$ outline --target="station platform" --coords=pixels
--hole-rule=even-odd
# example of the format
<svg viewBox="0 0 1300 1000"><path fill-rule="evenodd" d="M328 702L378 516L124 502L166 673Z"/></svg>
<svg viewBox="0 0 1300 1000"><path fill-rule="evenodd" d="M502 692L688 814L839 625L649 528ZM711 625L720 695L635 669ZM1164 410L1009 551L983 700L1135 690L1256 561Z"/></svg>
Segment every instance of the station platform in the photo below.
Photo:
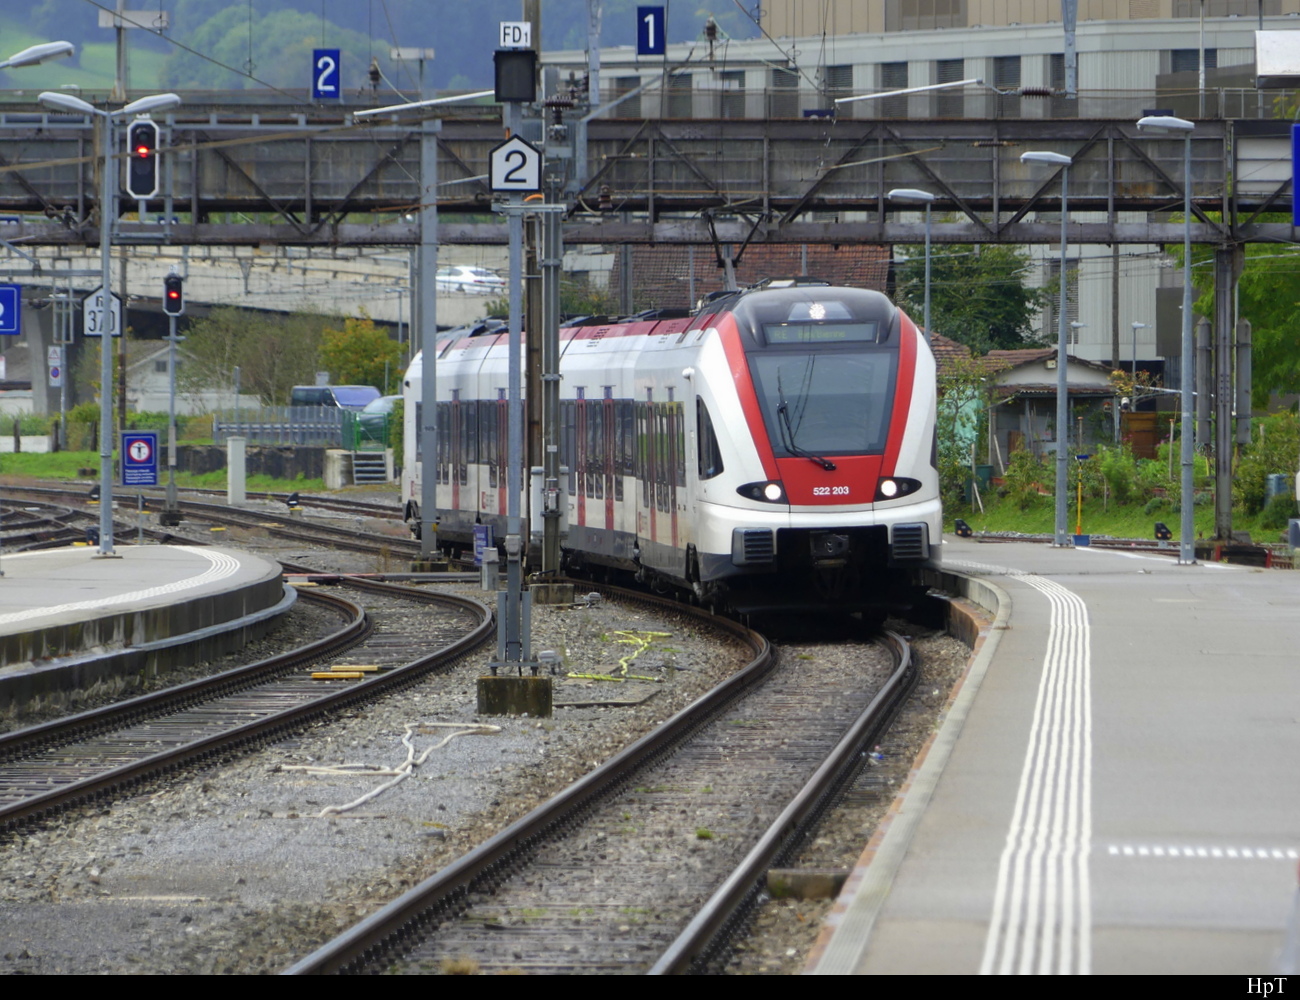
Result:
<svg viewBox="0 0 1300 1000"><path fill-rule="evenodd" d="M842 893L807 966L809 974L1273 974L1295 972L1300 844L1300 620L1296 612L1300 573L1206 563L1180 566L1172 558L1111 550L947 539L943 551L944 568L972 576L995 615L933 738Z"/></svg>
<svg viewBox="0 0 1300 1000"><path fill-rule="evenodd" d="M73 547L2 556L0 568L0 717L18 716L37 706L74 704L87 693L120 691L139 678L238 648L268 627L272 619L292 605L295 593L284 585L280 564L253 554L209 546L148 545L118 546L114 557L102 558L95 547Z"/></svg>

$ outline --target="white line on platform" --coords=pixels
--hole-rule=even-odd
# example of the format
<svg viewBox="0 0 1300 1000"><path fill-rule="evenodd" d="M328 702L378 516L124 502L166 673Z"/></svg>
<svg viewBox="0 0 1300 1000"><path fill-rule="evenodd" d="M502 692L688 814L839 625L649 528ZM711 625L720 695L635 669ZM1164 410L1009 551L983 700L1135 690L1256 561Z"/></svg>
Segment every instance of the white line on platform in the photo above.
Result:
<svg viewBox="0 0 1300 1000"><path fill-rule="evenodd" d="M1108 844L1107 852L1110 856L1130 858L1134 857L1238 859L1257 860L1300 860L1300 849L1294 848L1260 847L1186 846L1135 844Z"/></svg>
<svg viewBox="0 0 1300 1000"><path fill-rule="evenodd" d="M118 606L132 602L176 593L219 581L235 574L241 566L237 559L225 553L194 546L168 546L170 550L201 556L210 562L208 569L194 576L151 588L77 602L28 609L23 611L0 614L0 625L15 623L62 613Z"/></svg>
<svg viewBox="0 0 1300 1000"><path fill-rule="evenodd" d="M1091 758L1090 635L1086 606L1079 596L1049 579L1012 571L1018 578L1047 597L1051 608L1048 642L1016 803L999 867L994 903L980 974L1088 974L1091 970L1091 908L1088 864L1091 830Z"/></svg>

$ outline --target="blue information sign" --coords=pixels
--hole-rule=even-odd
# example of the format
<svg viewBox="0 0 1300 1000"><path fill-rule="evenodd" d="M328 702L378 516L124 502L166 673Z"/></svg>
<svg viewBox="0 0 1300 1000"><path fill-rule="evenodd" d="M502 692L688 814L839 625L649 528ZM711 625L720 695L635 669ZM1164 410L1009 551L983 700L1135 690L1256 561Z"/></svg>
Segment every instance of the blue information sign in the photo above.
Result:
<svg viewBox="0 0 1300 1000"><path fill-rule="evenodd" d="M664 55L666 50L665 39L664 6L637 6L637 55Z"/></svg>
<svg viewBox="0 0 1300 1000"><path fill-rule="evenodd" d="M1292 186L1294 191L1295 179L1299 172L1297 168L1300 167L1300 124L1293 124L1291 132L1292 144L1292 157L1293 177ZM1292 200L1293 206L1293 226L1300 226L1300 198L1295 197L1293 192Z"/></svg>
<svg viewBox="0 0 1300 1000"><path fill-rule="evenodd" d="M312 75L312 94L314 100L339 99L341 95L340 49L317 49L313 51Z"/></svg>
<svg viewBox="0 0 1300 1000"><path fill-rule="evenodd" d="M124 432L122 436L121 461L123 486L158 486L157 432L150 432Z"/></svg>
<svg viewBox="0 0 1300 1000"><path fill-rule="evenodd" d="M21 331L21 285L0 285L0 335L19 335Z"/></svg>

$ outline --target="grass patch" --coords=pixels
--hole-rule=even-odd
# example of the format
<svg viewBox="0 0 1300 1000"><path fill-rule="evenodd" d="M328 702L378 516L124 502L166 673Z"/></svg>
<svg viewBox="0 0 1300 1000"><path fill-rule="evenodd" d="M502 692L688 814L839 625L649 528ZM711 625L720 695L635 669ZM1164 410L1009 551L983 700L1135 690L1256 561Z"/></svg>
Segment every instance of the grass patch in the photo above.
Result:
<svg viewBox="0 0 1300 1000"><path fill-rule="evenodd" d="M1120 505L1113 502L1106 505L1100 501L1083 501L1082 534L1101 534L1114 538L1146 538L1153 541L1157 521L1164 521L1173 531L1176 542L1183 515L1178 510L1178 495L1174 494L1154 510L1148 511L1148 502ZM943 511L947 520L945 531L952 531L952 518L962 518L976 532L1038 534L1052 534L1056 529L1056 514L1051 497L1042 497L1043 501L1025 511L1009 501L990 503L981 511ZM1281 541L1282 531L1261 526L1260 515L1248 515L1236 509L1232 514L1232 529L1250 533L1255 542ZM1192 517L1198 537L1214 537L1214 503L1209 494L1197 491L1197 501ZM1072 498L1066 513L1066 528L1072 535L1079 526L1079 512Z"/></svg>
<svg viewBox="0 0 1300 1000"><path fill-rule="evenodd" d="M87 481L97 480L100 463L99 453L90 451L66 451L55 453L0 453L0 475L47 480ZM247 476L247 488L253 491L263 492L324 491L324 479L279 479L264 475ZM179 486L206 489L224 489L227 485L227 475L225 469L199 475L177 472L176 481ZM166 466L160 466L159 473L160 486L166 479ZM79 476L80 469L94 469L94 473L88 477Z"/></svg>
<svg viewBox="0 0 1300 1000"><path fill-rule="evenodd" d="M715 836L713 832L707 828L701 827L696 829L695 834L696 839L701 840L712 840Z"/></svg>

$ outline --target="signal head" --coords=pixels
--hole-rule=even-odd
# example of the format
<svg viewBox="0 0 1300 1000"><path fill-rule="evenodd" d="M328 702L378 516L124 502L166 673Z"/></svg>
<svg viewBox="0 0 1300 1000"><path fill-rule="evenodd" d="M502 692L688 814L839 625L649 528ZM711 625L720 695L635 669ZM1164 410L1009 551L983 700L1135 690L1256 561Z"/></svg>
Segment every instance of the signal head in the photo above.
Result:
<svg viewBox="0 0 1300 1000"><path fill-rule="evenodd" d="M169 275L164 278L163 309L164 313L171 316L178 316L184 314L183 279L177 275Z"/></svg>
<svg viewBox="0 0 1300 1000"><path fill-rule="evenodd" d="M128 150L126 188L129 195L139 200L150 198L157 194L159 185L158 166L159 125L150 119L142 118L131 121L127 133L127 144Z"/></svg>

